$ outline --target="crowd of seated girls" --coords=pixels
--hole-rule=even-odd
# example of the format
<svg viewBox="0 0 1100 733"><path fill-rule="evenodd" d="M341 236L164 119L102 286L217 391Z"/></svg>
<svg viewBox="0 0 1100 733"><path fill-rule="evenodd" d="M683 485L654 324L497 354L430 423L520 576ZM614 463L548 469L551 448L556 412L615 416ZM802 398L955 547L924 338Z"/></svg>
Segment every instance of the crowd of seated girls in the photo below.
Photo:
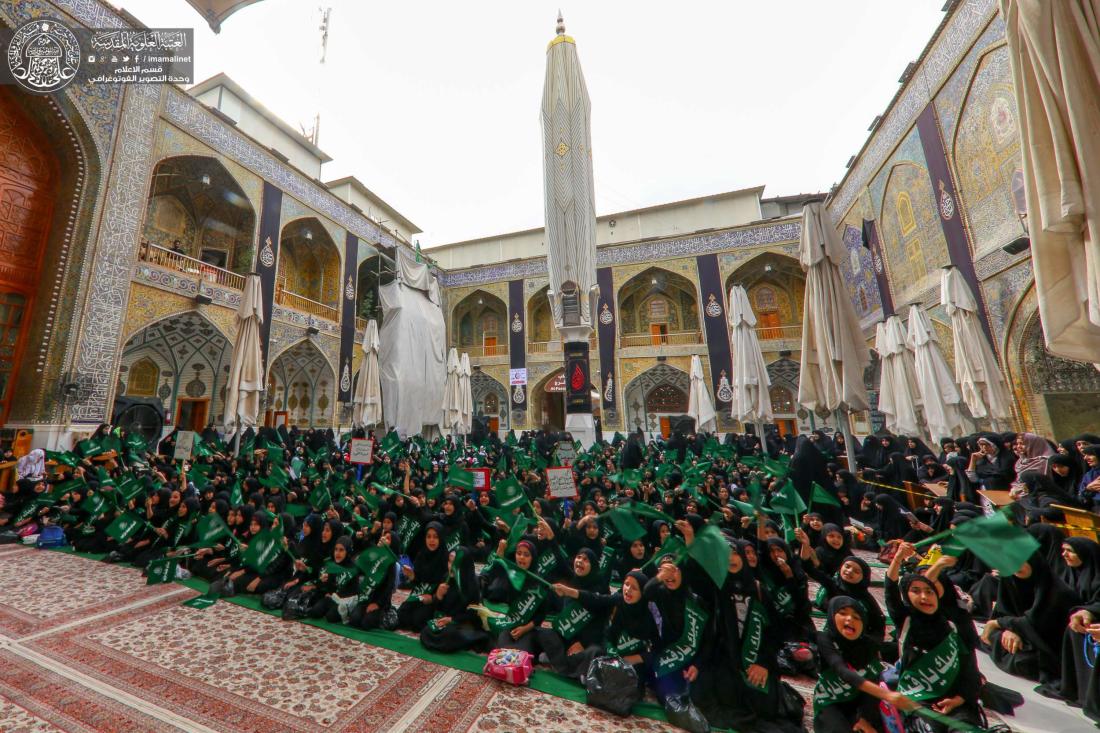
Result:
<svg viewBox="0 0 1100 733"><path fill-rule="evenodd" d="M978 672L978 652L1009 673L1026 678L1100 720L1100 679L1093 674L1094 638L1100 639L1100 550L1092 539L1063 535L1066 519L1054 505L1092 509L1100 491L1100 438L1085 436L1056 445L1033 435L984 434L941 443L936 453L919 439L874 435L864 442L852 471L839 468L845 445L819 431L784 446L747 436L728 436L722 452L703 434L647 442L637 433L581 454L574 466L578 495L575 500L548 500L543 472L531 466L531 457L547 459L561 436L535 432L506 443L493 437L479 446L430 448L407 440L360 475L330 433L290 430L264 435L285 449L277 468L264 450L237 458L219 453L195 460L205 466L200 489L172 460L171 437L146 457L147 469L119 460L105 477L87 459L49 479L29 464L0 519L9 522L54 483L76 478L81 484L31 520L61 524L75 549L142 567L168 555L182 555L186 571L209 580L215 595L256 594L267 606L362 629L394 629L418 635L424 647L439 652L523 648L556 674L580 680L596 657L616 654L635 668L639 683L671 712L695 710L713 726L746 731L800 731L809 704L816 731L886 731L882 709L904 712L907 727L927 733L946 731L944 723L909 714L919 706L980 726L989 706L1010 713L1013 704ZM983 489L1012 490L1014 519L1036 537L1041 547L1012 577L998 577L969 551L954 557L914 546L921 540L981 516ZM524 511L502 512L493 493L439 485L455 463L490 468L492 483L515 477L527 495ZM688 549L713 526L728 545L728 568L721 584L688 553L669 550L678 543ZM797 517L754 510L749 485L759 486L767 499L788 479L811 511ZM125 506L100 515L89 511L88 496L110 495L125 476L138 476L144 489ZM285 551L260 571L245 561L250 539L276 530ZM947 655L951 674L929 689L911 683L929 653ZM196 519L213 512L223 519L232 537L196 548ZM364 551L387 547L396 561L390 571L366 577L355 561ZM627 542L605 512L626 504L641 505L636 536ZM139 532L119 543L106 530L122 510L138 513L146 521ZM945 496L910 509L906 486L942 481ZM891 549L883 574L885 609L872 591L874 552ZM819 678L812 700L806 700L782 678L794 674ZM789 476L759 471L759 456L789 456ZM316 488L322 486L365 486L364 492L330 492L318 503ZM286 483L269 479L297 461L298 469ZM519 515L531 517L526 532L512 531ZM812 502L819 487L833 500Z"/></svg>

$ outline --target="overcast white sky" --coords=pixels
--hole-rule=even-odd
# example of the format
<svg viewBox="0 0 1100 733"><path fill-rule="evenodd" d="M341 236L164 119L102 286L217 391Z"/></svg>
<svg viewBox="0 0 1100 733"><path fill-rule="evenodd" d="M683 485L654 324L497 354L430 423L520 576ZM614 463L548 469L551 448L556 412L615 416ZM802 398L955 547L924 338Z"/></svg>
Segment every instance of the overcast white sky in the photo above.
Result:
<svg viewBox="0 0 1100 733"><path fill-rule="evenodd" d="M546 44L553 36L558 6L577 45L591 98L597 213L602 214L763 184L766 196L825 190L843 176L845 163L865 142L868 125L893 97L906 64L917 57L943 16L943 0L751 0L657 2L652 0L505 0L386 2L379 0L262 0L230 17L216 36L184 0L115 0L150 27L196 27L196 78L224 71L294 127L321 113L320 147L335 159L324 166L324 180L353 174L424 230L419 241L426 246L543 225L539 114ZM319 5L333 8L326 66L319 67Z"/></svg>

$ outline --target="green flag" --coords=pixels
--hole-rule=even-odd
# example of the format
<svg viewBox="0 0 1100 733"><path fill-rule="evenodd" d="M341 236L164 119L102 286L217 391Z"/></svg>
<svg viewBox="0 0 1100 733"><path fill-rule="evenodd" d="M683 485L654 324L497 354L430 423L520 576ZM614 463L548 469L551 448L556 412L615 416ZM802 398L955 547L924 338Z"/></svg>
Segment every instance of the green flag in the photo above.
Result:
<svg viewBox="0 0 1100 733"><path fill-rule="evenodd" d="M642 477L642 473L640 469L625 469L613 474L608 477L611 481L625 487L633 488L637 488L641 481Z"/></svg>
<svg viewBox="0 0 1100 733"><path fill-rule="evenodd" d="M181 605L187 606L199 610L204 610L215 604L217 600L216 596L202 595L184 602Z"/></svg>
<svg viewBox="0 0 1100 733"><path fill-rule="evenodd" d="M368 547L355 558L354 563L364 576L363 587L375 588L383 579L397 561L397 557L388 546Z"/></svg>
<svg viewBox="0 0 1100 733"><path fill-rule="evenodd" d="M401 442L398 434L394 431L389 431L384 437L380 444L380 452L392 458L399 450L401 446Z"/></svg>
<svg viewBox="0 0 1100 733"><path fill-rule="evenodd" d="M322 571L328 574L330 582L337 588L340 588L353 579L358 572L358 568L353 564L348 566L343 566L331 560L326 563Z"/></svg>
<svg viewBox="0 0 1100 733"><path fill-rule="evenodd" d="M80 505L80 509L84 511L93 518L100 516L107 511L108 504L108 500L106 496L99 491L94 493L89 493Z"/></svg>
<svg viewBox="0 0 1100 733"><path fill-rule="evenodd" d="M725 537L718 528L712 525L706 525L695 533L694 539L688 550L688 555L698 563L720 589L727 577L730 553L730 546Z"/></svg>
<svg viewBox="0 0 1100 733"><path fill-rule="evenodd" d="M55 461L57 464L66 466L73 467L80 463L80 457L70 451L61 452L57 452L46 450L45 453L47 461Z"/></svg>
<svg viewBox="0 0 1100 733"><path fill-rule="evenodd" d="M108 536L114 539L121 544L126 542L134 536L140 530L146 526L146 522L138 516L131 513L127 512L120 515L106 527L105 531Z"/></svg>
<svg viewBox="0 0 1100 733"><path fill-rule="evenodd" d="M332 504L332 499L330 491L324 483L321 483L311 491L308 500L310 505L316 509L325 509Z"/></svg>
<svg viewBox="0 0 1100 733"><path fill-rule="evenodd" d="M283 550L282 543L282 533L276 530L269 529L263 531L251 538L242 557L242 562L260 574L264 574L273 562Z"/></svg>
<svg viewBox="0 0 1100 733"><path fill-rule="evenodd" d="M136 498L145 490L145 486L140 480L133 476L129 475L120 480L115 487L118 494L123 500L124 504Z"/></svg>
<svg viewBox="0 0 1100 733"><path fill-rule="evenodd" d="M831 506L840 507L841 505L839 500L829 492L814 481L810 500L810 504L826 505Z"/></svg>
<svg viewBox="0 0 1100 733"><path fill-rule="evenodd" d="M197 546L202 547L211 547L219 543L222 538L230 535L229 529L220 515L214 513L204 515L198 520L196 531Z"/></svg>
<svg viewBox="0 0 1100 733"><path fill-rule="evenodd" d="M373 481L381 483L387 483L392 480L392 469L390 464L386 463L381 463L376 466L373 471L371 477Z"/></svg>
<svg viewBox="0 0 1100 733"><path fill-rule="evenodd" d="M230 491L230 506L241 506L244 502L242 488L242 482L240 478L237 478L234 483Z"/></svg>
<svg viewBox="0 0 1100 733"><path fill-rule="evenodd" d="M969 549L981 560L1004 576L1014 574L1039 548L1039 542L1025 530L1009 522L1007 516L999 510L991 516L977 518L957 526L953 535L955 539Z"/></svg>
<svg viewBox="0 0 1100 733"><path fill-rule="evenodd" d="M163 557L149 562L147 566L147 585L153 585L171 582L175 579L178 562L175 558Z"/></svg>
<svg viewBox="0 0 1100 733"><path fill-rule="evenodd" d="M675 519L669 515L643 502L635 501L626 505L626 508L635 515L655 520L658 519L666 521L670 527L674 524Z"/></svg>
<svg viewBox="0 0 1100 733"><path fill-rule="evenodd" d="M475 478L473 473L457 466L453 466L447 474L446 481L446 485L457 487L469 491L474 489L474 480Z"/></svg>
<svg viewBox="0 0 1100 733"><path fill-rule="evenodd" d="M529 528L529 520L520 514L511 529L507 538L506 551L511 552L517 545Z"/></svg>
<svg viewBox="0 0 1100 733"><path fill-rule="evenodd" d="M647 534L646 529L641 526L633 513L628 508L617 507L608 511L606 515L609 519L617 532L623 539L627 543L631 543L638 539L644 538Z"/></svg>
<svg viewBox="0 0 1100 733"><path fill-rule="evenodd" d="M104 452L100 441L89 438L76 443L74 447L76 451L85 458L97 456Z"/></svg>
<svg viewBox="0 0 1100 733"><path fill-rule="evenodd" d="M503 510L510 512L511 510L524 505L529 501L522 485L513 477L508 477L494 486L493 491L499 507Z"/></svg>
<svg viewBox="0 0 1100 733"><path fill-rule="evenodd" d="M774 511L783 514L801 515L806 511L807 507L795 489L793 483L788 479L776 494L773 495L770 502L770 508Z"/></svg>

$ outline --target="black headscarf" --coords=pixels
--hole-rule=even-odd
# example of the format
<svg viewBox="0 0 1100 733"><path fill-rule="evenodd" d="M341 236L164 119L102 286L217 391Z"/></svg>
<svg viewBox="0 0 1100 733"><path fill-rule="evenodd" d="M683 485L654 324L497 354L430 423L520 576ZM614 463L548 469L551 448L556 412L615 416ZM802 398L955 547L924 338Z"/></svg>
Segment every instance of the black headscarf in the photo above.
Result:
<svg viewBox="0 0 1100 733"><path fill-rule="evenodd" d="M969 460L961 456L956 456L948 459L947 464L951 469L948 478L948 491L947 496L954 501L971 501L977 499L977 492L967 475Z"/></svg>
<svg viewBox="0 0 1100 733"><path fill-rule="evenodd" d="M804 503L809 504L812 493L812 487L815 482L824 487L830 485L830 480L827 469L827 460L823 454L808 436L798 436L794 453L791 459L789 467L789 476L794 486Z"/></svg>
<svg viewBox="0 0 1100 733"><path fill-rule="evenodd" d="M1081 559L1081 566L1074 568L1065 565L1059 573L1061 580L1075 592L1079 603L1085 605L1093 604L1100 599L1100 545L1088 537L1068 537L1063 540L1063 544L1070 546L1075 554Z"/></svg>
<svg viewBox="0 0 1100 733"><path fill-rule="evenodd" d="M844 661L856 669L863 669L879 655L879 644L869 633L869 626L866 607L858 599L848 596L836 596L829 601L826 611L825 633L843 657ZM835 617L844 608L852 608L864 622L864 631L858 638L849 641L836 626Z"/></svg>
<svg viewBox="0 0 1100 733"><path fill-rule="evenodd" d="M899 588L901 599L908 622L908 627L902 639L903 655L915 651L921 654L933 649L953 630L945 614L942 600L938 603L936 611L929 615L911 604L908 594L909 588L915 583L925 583L936 593L935 584L920 574L910 573L901 579ZM893 618L895 624L903 624L903 619Z"/></svg>
<svg viewBox="0 0 1100 733"><path fill-rule="evenodd" d="M823 573L830 575L838 571L841 565L851 554L850 537L840 526L833 524L824 524L820 534L820 540L817 546L816 552ZM840 548L836 549L829 545L826 535L836 532L844 539Z"/></svg>
<svg viewBox="0 0 1100 733"><path fill-rule="evenodd" d="M874 500L876 506L879 510L879 516L876 523L880 536L886 539L896 539L903 538L910 530L909 524L903 513L903 509L893 496L886 494L877 494Z"/></svg>
<svg viewBox="0 0 1100 733"><path fill-rule="evenodd" d="M1073 495L1076 491L1083 472L1081 466L1083 462L1081 458L1058 453L1048 457L1048 465L1051 469L1049 478L1059 491L1067 495ZM1053 466L1066 466L1070 472L1065 476L1061 476L1053 470Z"/></svg>
<svg viewBox="0 0 1100 733"><path fill-rule="evenodd" d="M1034 644L1046 644L1049 650L1057 649L1066 625L1066 619L1076 599L1075 595L1049 567L1040 548L1026 561L1032 572L1028 578L1020 578L1015 575L1002 576L998 588L997 602L994 609L994 618L998 619L1001 626L1022 635ZM1008 619L1022 619L1027 624L1018 624Z"/></svg>
<svg viewBox="0 0 1100 733"><path fill-rule="evenodd" d="M415 584L428 583L434 586L444 582L447 576L448 553L444 545L444 529L441 523L432 520L425 528L425 534L430 530L434 530L439 538L439 542L435 550L429 550L425 542L415 559L413 567Z"/></svg>
<svg viewBox="0 0 1100 733"><path fill-rule="evenodd" d="M1061 546L1065 537L1064 533L1058 528L1048 524L1039 523L1028 526L1027 531L1038 541L1040 546L1039 551L1047 567L1059 574L1064 564L1061 554Z"/></svg>

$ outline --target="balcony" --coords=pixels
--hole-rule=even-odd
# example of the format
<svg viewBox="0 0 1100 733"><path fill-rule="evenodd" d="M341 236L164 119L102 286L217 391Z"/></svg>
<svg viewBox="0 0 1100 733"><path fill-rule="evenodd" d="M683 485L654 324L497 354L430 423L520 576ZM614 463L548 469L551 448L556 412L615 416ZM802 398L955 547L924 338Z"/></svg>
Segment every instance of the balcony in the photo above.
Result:
<svg viewBox="0 0 1100 733"><path fill-rule="evenodd" d="M467 353L472 358L488 358L500 356L506 356L508 353L508 344L497 344L495 345L486 345L478 346L472 345L459 347L459 351Z"/></svg>
<svg viewBox="0 0 1100 733"><path fill-rule="evenodd" d="M139 258L144 262L166 269L172 270L192 276L201 283L243 291L245 280L244 276L209 264L181 253L143 241L139 251Z"/></svg>
<svg viewBox="0 0 1100 733"><path fill-rule="evenodd" d="M786 326L759 326L755 330L763 351L782 351L786 350L795 351L801 349L802 325L788 325Z"/></svg>
<svg viewBox="0 0 1100 733"><path fill-rule="evenodd" d="M365 331L368 323L368 319L356 316L355 319L355 327L356 331Z"/></svg>
<svg viewBox="0 0 1100 733"><path fill-rule="evenodd" d="M280 282L276 290L275 303L305 313L337 323L340 322L338 310L332 307L285 289Z"/></svg>
<svg viewBox="0 0 1100 733"><path fill-rule="evenodd" d="M527 349L527 354L553 354L562 352L562 342L559 340L548 341L528 342ZM598 338L595 334L588 339L589 343L590 349L594 349L598 348Z"/></svg>
<svg viewBox="0 0 1100 733"><path fill-rule="evenodd" d="M638 334L625 334L620 336L620 348L667 346L691 346L698 345L703 343L701 331L684 331L682 332L671 332L659 334L652 333Z"/></svg>

